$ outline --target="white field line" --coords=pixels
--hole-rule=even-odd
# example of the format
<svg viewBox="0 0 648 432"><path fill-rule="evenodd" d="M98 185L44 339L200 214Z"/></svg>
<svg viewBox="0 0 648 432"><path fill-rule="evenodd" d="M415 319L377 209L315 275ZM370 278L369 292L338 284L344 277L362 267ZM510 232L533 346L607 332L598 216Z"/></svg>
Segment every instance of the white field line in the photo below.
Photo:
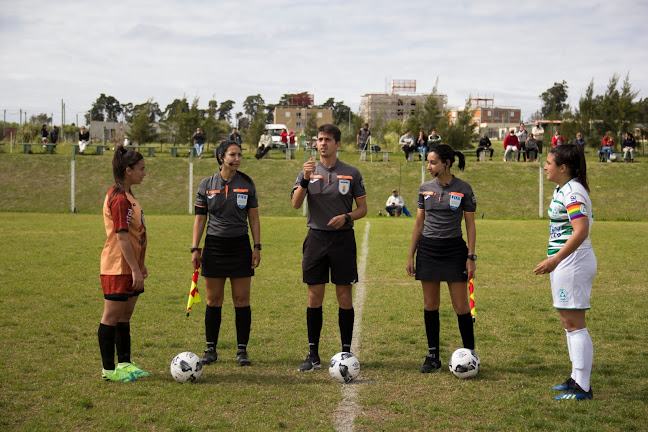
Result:
<svg viewBox="0 0 648 432"><path fill-rule="evenodd" d="M365 229L361 247L361 252L358 265L358 282L355 286L354 317L354 326L351 350L354 355L359 358L362 327L362 319L366 290L365 278L367 259L369 248L369 242L370 222L366 221ZM359 409L357 401L357 390L356 383L342 385L342 399L334 414L334 426L336 431L341 432L350 432L354 430L354 421Z"/></svg>

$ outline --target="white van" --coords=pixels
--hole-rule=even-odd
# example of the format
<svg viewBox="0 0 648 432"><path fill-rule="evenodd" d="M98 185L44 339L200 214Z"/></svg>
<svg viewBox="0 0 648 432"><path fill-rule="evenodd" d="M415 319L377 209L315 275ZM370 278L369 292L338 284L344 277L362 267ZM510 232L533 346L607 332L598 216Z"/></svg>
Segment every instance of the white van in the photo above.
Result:
<svg viewBox="0 0 648 432"><path fill-rule="evenodd" d="M280 124L268 124L264 126L268 131L272 138L272 148L284 148L286 147L285 143L281 142L280 133L284 128L288 132L286 125Z"/></svg>

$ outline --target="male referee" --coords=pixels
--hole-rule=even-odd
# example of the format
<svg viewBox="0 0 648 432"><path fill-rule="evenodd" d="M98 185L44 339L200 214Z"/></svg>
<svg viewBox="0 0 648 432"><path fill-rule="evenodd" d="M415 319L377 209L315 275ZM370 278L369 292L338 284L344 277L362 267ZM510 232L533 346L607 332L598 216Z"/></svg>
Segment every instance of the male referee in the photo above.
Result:
<svg viewBox="0 0 648 432"><path fill-rule="evenodd" d="M358 278L356 258L356 246L352 222L363 217L367 214L366 194L362 177L358 169L338 160L337 151L341 144L341 133L339 128L331 124L326 124L318 127L317 146L321 160L317 163L311 159L303 164L303 170L299 174L292 192L292 206L298 210L308 196L308 217L307 224L309 230L303 245L303 281L309 288L307 315L307 324L309 344L309 353L298 371L309 371L321 368L318 348L323 319L322 307L325 291L325 284L329 282L329 269L331 274L331 282L336 285L336 292L339 308L339 324L341 336L342 351L350 353L354 321L354 311L352 301L352 284L356 283ZM353 210L354 199L357 209Z"/></svg>

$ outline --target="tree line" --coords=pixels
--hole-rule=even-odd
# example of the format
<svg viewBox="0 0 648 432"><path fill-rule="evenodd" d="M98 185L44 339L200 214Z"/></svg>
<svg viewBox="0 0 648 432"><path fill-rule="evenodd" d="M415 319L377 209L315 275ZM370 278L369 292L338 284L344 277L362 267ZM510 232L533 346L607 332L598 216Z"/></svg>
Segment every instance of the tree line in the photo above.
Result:
<svg viewBox="0 0 648 432"><path fill-rule="evenodd" d="M567 102L569 88L566 81L557 82L539 96L542 101L542 107L540 111L531 116L531 120L545 119L550 120L563 120L558 130L569 140L573 139L578 131L582 134L587 146L600 147L602 137L609 131L620 140L627 132L634 133L638 129L643 137L648 135L648 99L644 98L636 100L639 92L632 89L629 72L620 84L620 76L615 73L610 78L603 94L595 94L594 85L594 79L591 80L585 92L579 99L577 106L571 107Z"/></svg>

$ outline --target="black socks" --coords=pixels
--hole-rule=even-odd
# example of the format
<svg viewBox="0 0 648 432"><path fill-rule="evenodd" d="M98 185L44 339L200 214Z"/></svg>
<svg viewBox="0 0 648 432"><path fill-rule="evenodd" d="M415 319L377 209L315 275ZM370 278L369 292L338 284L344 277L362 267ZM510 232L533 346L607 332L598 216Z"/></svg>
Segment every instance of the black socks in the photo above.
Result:
<svg viewBox="0 0 648 432"><path fill-rule="evenodd" d="M221 315L222 307L211 306L207 305L205 312L205 330L207 346L209 348L213 348L215 349L218 342L219 333L221 324Z"/></svg>
<svg viewBox="0 0 648 432"><path fill-rule="evenodd" d="M130 324L129 322L118 322L116 327L115 338L115 342L117 354L118 362L121 363L131 363L131 347Z"/></svg>
<svg viewBox="0 0 648 432"><path fill-rule="evenodd" d="M311 355L315 356L319 356L318 349L319 343L323 320L323 312L322 307L316 308L312 308L308 307L307 310L307 326L309 346L309 351Z"/></svg>
<svg viewBox="0 0 648 432"><path fill-rule="evenodd" d="M237 336L237 342L239 350L246 350L247 344L248 344L251 326L251 309L249 305L244 307L235 307L235 321Z"/></svg>
<svg viewBox="0 0 648 432"><path fill-rule="evenodd" d="M461 315L457 314L459 329L461 336L463 342L464 348L474 350L474 344L475 346L474 337L474 333L472 317L469 311L468 313Z"/></svg>
<svg viewBox="0 0 648 432"><path fill-rule="evenodd" d="M100 323L98 330L98 339L103 365L103 369L108 370L115 370L115 362L114 358L115 352L115 339L116 327L105 325Z"/></svg>
<svg viewBox="0 0 648 432"><path fill-rule="evenodd" d="M439 357L439 338L440 328L439 313L438 309L432 311L424 310L424 319L428 345L429 354L433 356L433 358L438 359Z"/></svg>
<svg viewBox="0 0 648 432"><path fill-rule="evenodd" d="M339 308L339 325L341 338L342 348L342 352L350 352L353 332L354 322L354 309L345 309Z"/></svg>

